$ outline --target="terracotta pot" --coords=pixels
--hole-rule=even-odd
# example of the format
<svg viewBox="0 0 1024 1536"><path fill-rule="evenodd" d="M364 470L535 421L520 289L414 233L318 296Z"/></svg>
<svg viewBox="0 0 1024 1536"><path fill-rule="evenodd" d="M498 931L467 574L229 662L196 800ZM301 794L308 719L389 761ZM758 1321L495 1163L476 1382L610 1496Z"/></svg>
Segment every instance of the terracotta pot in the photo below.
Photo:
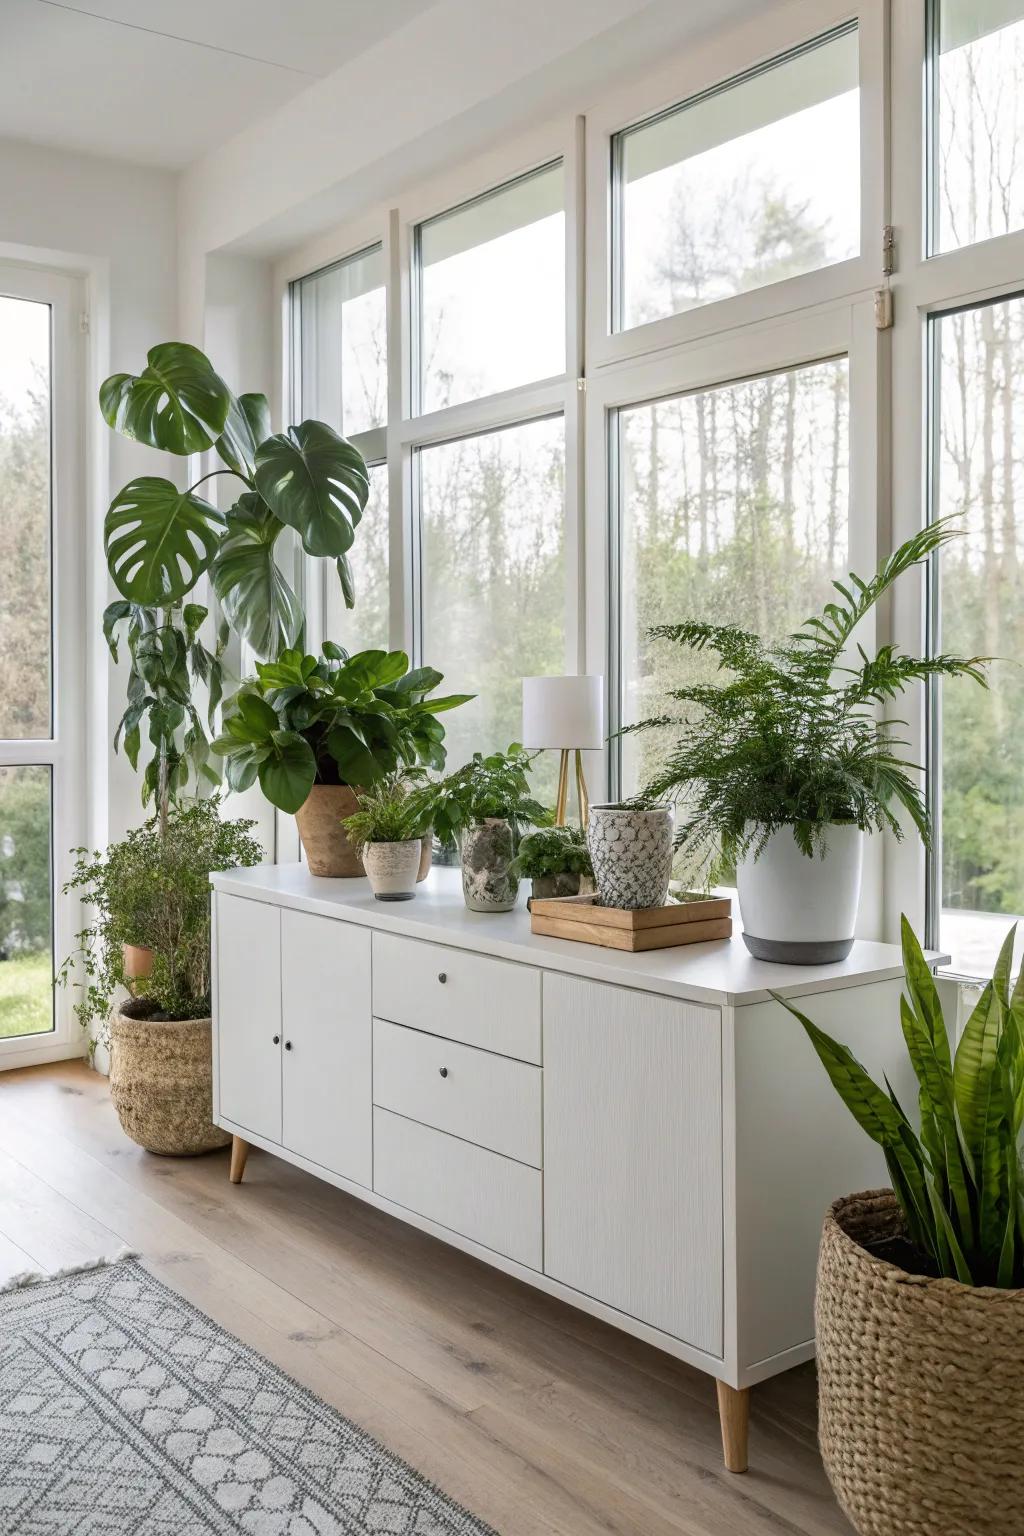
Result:
<svg viewBox="0 0 1024 1536"><path fill-rule="evenodd" d="M318 785L313 787L306 801L296 813L296 819L308 866L312 875L328 877L363 877L365 873L359 849L352 844L341 824L342 819L353 814L358 808L358 799L352 788L346 785Z"/></svg>
<svg viewBox="0 0 1024 1536"><path fill-rule="evenodd" d="M159 1021L116 1013L111 1022L110 1051L111 1055L110 1092L123 1129L132 1140L154 1154L181 1156L197 1155L227 1145L232 1137L212 1123L212 1065L211 1020Z"/></svg>
<svg viewBox="0 0 1024 1536"><path fill-rule="evenodd" d="M433 844L433 834L432 829L428 829L421 839L421 849L419 865L416 879L418 883L424 881L429 874L432 866Z"/></svg>
<svg viewBox="0 0 1024 1536"><path fill-rule="evenodd" d="M147 978L152 974L154 959L153 950L145 946L124 944L122 950L124 975L131 980L139 980Z"/></svg>

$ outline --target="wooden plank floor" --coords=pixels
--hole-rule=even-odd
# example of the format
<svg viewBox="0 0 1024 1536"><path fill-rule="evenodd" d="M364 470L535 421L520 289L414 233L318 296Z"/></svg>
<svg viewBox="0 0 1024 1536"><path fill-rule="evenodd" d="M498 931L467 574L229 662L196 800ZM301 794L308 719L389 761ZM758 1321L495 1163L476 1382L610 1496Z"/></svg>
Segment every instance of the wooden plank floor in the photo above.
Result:
<svg viewBox="0 0 1024 1536"><path fill-rule="evenodd" d="M229 1185L227 1151L192 1160L150 1157L122 1135L104 1081L78 1062L0 1074L0 1283L22 1269L51 1269L131 1246L155 1275L370 1432L506 1536L806 1536L849 1531L824 1479L815 1443L815 1380L806 1366L754 1389L749 1474L735 1477L722 1468L713 1381L676 1361L428 1237L268 1155L252 1151L243 1186Z"/></svg>

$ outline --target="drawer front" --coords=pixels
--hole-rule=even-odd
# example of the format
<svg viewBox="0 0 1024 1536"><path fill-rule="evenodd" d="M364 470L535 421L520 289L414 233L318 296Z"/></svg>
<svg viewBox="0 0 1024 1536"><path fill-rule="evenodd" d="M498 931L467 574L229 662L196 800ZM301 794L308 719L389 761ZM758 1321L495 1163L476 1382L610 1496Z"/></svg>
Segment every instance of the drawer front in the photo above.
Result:
<svg viewBox="0 0 1024 1536"><path fill-rule="evenodd" d="M540 1171L376 1107L374 1111L374 1190L378 1194L469 1239L540 1272L542 1265L542 1177Z"/></svg>
<svg viewBox="0 0 1024 1536"><path fill-rule="evenodd" d="M537 1168L541 1166L542 1128L541 1068L380 1020L374 1019L374 1104Z"/></svg>
<svg viewBox="0 0 1024 1536"><path fill-rule="evenodd" d="M541 976L535 968L427 942L376 932L373 936L373 1009L375 1016L521 1060L541 1063Z"/></svg>

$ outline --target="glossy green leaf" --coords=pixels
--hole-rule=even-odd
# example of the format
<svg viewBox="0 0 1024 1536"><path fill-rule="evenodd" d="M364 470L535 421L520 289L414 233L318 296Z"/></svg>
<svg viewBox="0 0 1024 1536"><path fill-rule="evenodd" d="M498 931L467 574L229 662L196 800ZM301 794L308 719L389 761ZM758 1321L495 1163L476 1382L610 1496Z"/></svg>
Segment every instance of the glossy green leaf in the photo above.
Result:
<svg viewBox="0 0 1024 1536"><path fill-rule="evenodd" d="M312 749L302 736L294 732L278 731L274 736L270 755L259 765L258 776L263 792L271 803L284 812L293 813L304 804L315 781L316 765Z"/></svg>
<svg viewBox="0 0 1024 1536"><path fill-rule="evenodd" d="M217 451L226 465L247 480L251 480L255 469L256 448L270 435L270 410L265 395L252 393L231 398L224 430L216 444Z"/></svg>
<svg viewBox="0 0 1024 1536"><path fill-rule="evenodd" d="M335 561L344 602L346 609L351 610L355 607L355 584L350 562L347 555L342 555Z"/></svg>
<svg viewBox="0 0 1024 1536"><path fill-rule="evenodd" d="M110 573L119 592L133 602L150 607L169 606L183 599L207 570L219 546L224 515L199 497L178 489L167 479L145 476L129 482L109 506L105 521L105 549Z"/></svg>
<svg viewBox="0 0 1024 1536"><path fill-rule="evenodd" d="M304 618L298 599L275 561L274 550L282 525L256 493L245 493L227 515L226 532L212 565L211 576L215 592L230 623L260 658L276 655L282 648L294 646L301 637Z"/></svg>
<svg viewBox="0 0 1024 1536"><path fill-rule="evenodd" d="M325 423L310 420L264 441L256 451L255 485L275 516L298 532L307 554L338 559L350 549L369 494L369 481L364 459L354 447Z"/></svg>
<svg viewBox="0 0 1024 1536"><path fill-rule="evenodd" d="M201 351L184 343L172 342L158 345L149 350L147 366L140 375L118 374L109 377L100 388L100 407L110 427L135 440L155 448L181 455L204 451L213 445L225 428L231 400L230 391Z"/></svg>

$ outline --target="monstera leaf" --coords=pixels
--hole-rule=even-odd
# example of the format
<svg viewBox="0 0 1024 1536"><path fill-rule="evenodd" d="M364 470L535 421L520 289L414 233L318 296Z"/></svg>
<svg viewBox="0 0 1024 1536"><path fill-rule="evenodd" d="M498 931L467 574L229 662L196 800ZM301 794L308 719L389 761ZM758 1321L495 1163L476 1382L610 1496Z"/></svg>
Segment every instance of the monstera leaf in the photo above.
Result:
<svg viewBox="0 0 1024 1536"><path fill-rule="evenodd" d="M256 448L270 435L270 410L265 396L256 392L236 397L232 395L225 427L216 444L217 451L224 463L242 477L250 481L254 473Z"/></svg>
<svg viewBox="0 0 1024 1536"><path fill-rule="evenodd" d="M283 434L271 436L256 449L255 486L276 517L299 533L304 548L310 555L338 559L348 552L368 497L369 485L365 462L357 450L325 423L309 420Z"/></svg>
<svg viewBox="0 0 1024 1536"><path fill-rule="evenodd" d="M283 526L257 494L245 493L227 514L226 533L210 570L214 589L225 615L232 627L246 640L260 659L273 656L297 644L303 625L303 614L296 596L274 560L274 545Z"/></svg>
<svg viewBox="0 0 1024 1536"><path fill-rule="evenodd" d="M220 543L224 515L200 497L179 489L166 479L147 476L130 481L112 502L105 518L105 547L108 565L118 591L127 599L148 607L168 606L183 599L207 569Z"/></svg>
<svg viewBox="0 0 1024 1536"><path fill-rule="evenodd" d="M148 365L139 376L115 373L102 384L99 395L101 410L108 424L121 433L148 446L182 455L208 450L226 427L232 395L203 353L188 344L172 342L154 346L148 353Z"/></svg>

